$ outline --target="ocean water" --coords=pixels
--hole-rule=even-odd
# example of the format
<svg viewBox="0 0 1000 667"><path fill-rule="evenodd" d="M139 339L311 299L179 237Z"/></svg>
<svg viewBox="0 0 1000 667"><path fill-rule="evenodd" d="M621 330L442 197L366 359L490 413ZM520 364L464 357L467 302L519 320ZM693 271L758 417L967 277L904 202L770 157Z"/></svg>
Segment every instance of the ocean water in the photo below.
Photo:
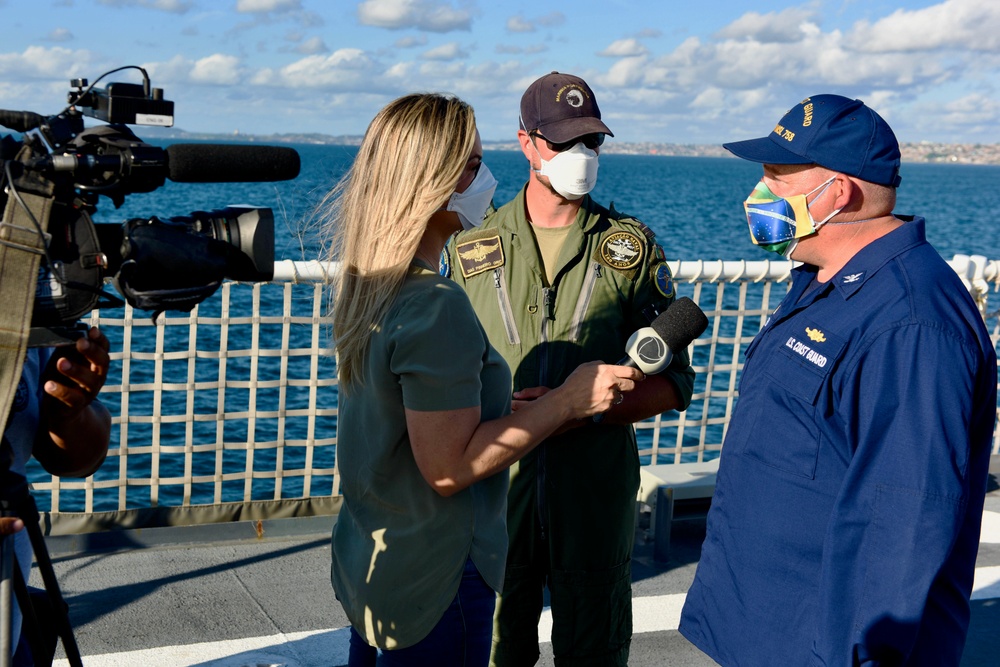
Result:
<svg viewBox="0 0 1000 667"><path fill-rule="evenodd" d="M640 219L654 230L669 259L752 260L777 258L750 243L741 203L760 177L760 166L735 159L620 155L603 155L594 198ZM276 216L276 259L306 260L319 258L320 240L313 215L320 200L351 164L356 149L350 146L296 146L302 161L301 175L293 181L274 183L195 184L168 183L154 192L130 195L119 210L103 197L94 222L116 224L129 218L170 217L237 204L272 207ZM1000 167L904 163L896 213L925 215L929 239L946 259L958 253L983 255L1000 260L1000 226L990 218L1000 206ZM527 178L527 163L519 151L486 151L485 160L500 183L494 199L499 206L514 196ZM213 420L194 423L192 433L197 444L213 443L220 437ZM251 380L250 362L246 357L227 361L226 380ZM153 382L154 363L133 361L129 374L130 384ZM129 453L128 476L147 477L153 456ZM128 396L131 414L151 414L152 392L136 392ZM129 424L129 447L141 447L152 434L151 424ZM160 477L183 476L182 457L160 456ZM225 411L246 410L248 391L226 389ZM246 442L247 424L227 421L222 437L225 442ZM161 426L162 443L185 442L185 425L168 423ZM195 412L213 415L218 408L214 391L195 396ZM218 381L219 363L198 361L195 381ZM167 336L172 349L187 348L187 327L170 327ZM184 414L187 405L175 394L166 394L163 415ZM133 350L155 351L155 338L149 330L133 336ZM258 442L277 438L276 425L259 419L255 434ZM129 507L148 506L148 488L128 488ZM287 398L290 409L307 407L308 393L289 388ZM214 455L194 458L194 474L213 474ZM274 449L255 455L254 470L274 469ZM281 314L280 297L263 294L262 314ZM243 498L243 481L235 480L224 487L224 501ZM186 377L186 362L178 362L175 371L165 363L166 380L174 383ZM219 299L213 295L200 306L200 316L213 316L219 312ZM304 492L301 483L292 478L284 483L282 497L295 497ZM162 504L180 504L179 490L164 487L158 500ZM96 509L117 509L117 491L98 498ZM224 462L241 467L246 462L243 451L224 451ZM273 484L253 482L256 499L272 498ZM212 349L215 334L210 327L198 337L198 349ZM212 502L210 484L203 489L194 488L193 503ZM314 460L314 466L333 467L332 447L316 454L329 460ZM59 500L62 511L82 509L69 493ZM97 479L115 479L119 472L113 464L97 472ZM330 479L314 478L310 493L320 493ZM290 423L286 439L303 439L306 435ZM334 432L335 418L321 419L317 427ZM326 360L322 372L335 373L332 360ZM283 468L301 467L301 461L286 460ZM118 417L123 407L110 402L109 409ZM261 391L257 399L266 406L270 393ZM114 368L109 383L122 381ZM44 511L47 500L43 494L37 501ZM112 349L122 349L112 333ZM275 369L263 368L261 380ZM309 335L305 327L298 335Z"/></svg>
<svg viewBox="0 0 1000 667"><path fill-rule="evenodd" d="M612 201L617 209L637 217L654 230L669 259L771 260L776 256L750 244L741 202L760 178L760 166L733 158L710 158L612 154L601 157L598 183L592 195L606 206ZM103 197L95 222L117 222L134 217L172 217L237 203L271 207L276 215L277 259L313 259L317 258L316 231L308 222L322 195L332 187L350 165L356 150L353 146L295 146L303 165L298 179L275 183L183 184L169 182L154 192L130 195L118 211ZM948 259L956 253L979 254L994 258L1000 255L1000 225L991 219L1000 209L1000 166L903 163L896 213L927 217L928 239ZM499 205L515 196L527 178L527 162L519 151L487 151L484 159L499 182L494 201Z"/></svg>

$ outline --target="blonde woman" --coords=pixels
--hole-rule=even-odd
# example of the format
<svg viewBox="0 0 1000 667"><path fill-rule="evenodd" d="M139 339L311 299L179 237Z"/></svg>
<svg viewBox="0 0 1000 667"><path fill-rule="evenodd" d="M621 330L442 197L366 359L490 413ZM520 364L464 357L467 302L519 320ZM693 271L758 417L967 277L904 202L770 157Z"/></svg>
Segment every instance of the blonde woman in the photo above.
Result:
<svg viewBox="0 0 1000 667"><path fill-rule="evenodd" d="M463 226L481 221L496 183L482 162L482 147L471 106L456 98L437 94L408 95L390 103L372 120L351 170L326 199L324 219L333 234L332 257L342 266L335 288L334 324L340 381L338 455L344 501L333 534L332 585L352 624L350 665L388 665L487 665L496 592L502 589L507 541L505 525L507 468L566 422L604 412L642 377L636 369L595 363L582 366L561 386L511 414L511 378L508 366L491 346L462 289L437 273L439 258L447 239Z"/></svg>

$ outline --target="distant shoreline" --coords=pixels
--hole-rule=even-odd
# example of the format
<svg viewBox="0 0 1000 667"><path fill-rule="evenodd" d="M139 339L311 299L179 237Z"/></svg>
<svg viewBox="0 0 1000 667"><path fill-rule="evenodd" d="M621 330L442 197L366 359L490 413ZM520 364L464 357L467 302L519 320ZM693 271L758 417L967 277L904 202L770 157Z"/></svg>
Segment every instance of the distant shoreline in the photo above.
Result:
<svg viewBox="0 0 1000 667"><path fill-rule="evenodd" d="M929 142L901 143L902 162L911 163L974 164L989 165L1000 165L1000 144L952 144ZM679 144L647 142L608 142L601 149L606 154L648 155L678 157L734 157L720 145ZM235 135L230 136L224 135L214 135L216 140L223 138L233 141L241 141L312 144L319 145L342 145L359 146L362 136L297 135L292 134L268 135ZM484 150L521 150L516 142L499 142L483 141Z"/></svg>
<svg viewBox="0 0 1000 667"><path fill-rule="evenodd" d="M189 132L178 128L166 128L143 126L135 126L134 131L142 138L157 140L217 141L274 144L286 144L358 146L363 138L359 135L329 135L317 133L290 133L266 135L253 135L234 132L230 134ZM934 142L909 142L901 144L902 162L911 163L969 164L1000 165L1000 144L954 144ZM613 141L605 144L601 150L606 154L649 155L676 157L734 157L720 145L659 143L651 142L621 142ZM483 145L485 150L519 150L519 145L513 141L500 142L484 141Z"/></svg>

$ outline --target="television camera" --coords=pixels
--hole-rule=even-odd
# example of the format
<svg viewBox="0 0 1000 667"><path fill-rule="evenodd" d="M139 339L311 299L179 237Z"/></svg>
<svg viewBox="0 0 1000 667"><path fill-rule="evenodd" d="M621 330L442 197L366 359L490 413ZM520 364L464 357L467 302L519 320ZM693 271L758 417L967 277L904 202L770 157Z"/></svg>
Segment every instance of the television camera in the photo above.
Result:
<svg viewBox="0 0 1000 667"><path fill-rule="evenodd" d="M233 206L176 217L132 218L121 224L95 224L92 218L102 194L119 208L129 194L152 192L170 181L190 183L256 182L291 180L299 174L300 158L294 149L264 146L181 144L163 148L143 142L127 125L173 126L173 103L164 99L162 89L151 89L144 69L130 66L106 72L91 85L84 79L72 79L67 108L50 118L33 112L0 110L0 125L21 135L0 135L0 271L4 325L3 385L0 390L3 424L21 370L7 352L23 352L23 346L69 345L87 330L77 320L96 307L119 307L125 302L103 288L107 277L130 305L159 314L166 310L188 311L215 292L223 280L268 281L274 276L274 223L271 208ZM10 470L11 452L6 436L0 448L0 516L22 518L44 582L47 602L38 609L51 609L52 623L39 622L28 588L14 562L11 538L0 538L0 667L11 664L10 628L12 589L27 620L25 636L38 665L50 663L55 642L38 630L52 627L62 639L69 665L83 665L38 523L39 517L24 476ZM143 84L110 83L99 89L94 86L111 73L133 68L142 72ZM84 115L106 123L85 128ZM22 324L16 331L5 331L13 318Z"/></svg>
<svg viewBox="0 0 1000 667"><path fill-rule="evenodd" d="M50 118L33 112L0 110L0 125L22 134L19 140L10 135L0 136L0 208L3 225L16 225L44 238L40 273L32 311L29 347L69 343L83 332L76 320L95 308L122 306L122 300L102 287L108 277L118 291L133 307L154 311L154 316L166 310L188 311L216 291L224 279L265 282L273 277L274 245L273 211L269 208L233 206L176 217L132 218L121 224L95 224L92 219L100 194L109 198L118 209L129 194L151 192L171 181L189 183L253 182L289 180L299 175L299 154L292 148L227 144L177 144L163 148L144 142L126 126L130 125L173 126L173 102L164 99L162 89L151 88L148 75L141 67L129 66L107 72L89 86L86 79L72 79L67 108ZM142 72L143 84L111 83L100 89L94 86L109 75L129 68ZM85 129L84 115L107 122Z"/></svg>

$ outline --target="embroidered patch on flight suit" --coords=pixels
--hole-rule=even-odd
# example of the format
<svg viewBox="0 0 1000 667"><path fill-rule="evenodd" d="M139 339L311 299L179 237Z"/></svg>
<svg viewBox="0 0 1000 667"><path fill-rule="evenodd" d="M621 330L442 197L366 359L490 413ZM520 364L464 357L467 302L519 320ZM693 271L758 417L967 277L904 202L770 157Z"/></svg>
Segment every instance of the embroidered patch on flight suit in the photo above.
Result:
<svg viewBox="0 0 1000 667"><path fill-rule="evenodd" d="M439 272L442 277L450 278L452 270L450 262L450 254L446 248L444 252L441 255L439 267Z"/></svg>
<svg viewBox="0 0 1000 667"><path fill-rule="evenodd" d="M640 238L628 232L618 231L607 235L601 242L599 251L602 262L611 268L621 271L627 271L639 265L643 258L643 244Z"/></svg>
<svg viewBox="0 0 1000 667"><path fill-rule="evenodd" d="M662 246L658 244L654 244L653 249L653 254L655 262L665 262L666 260L665 252Z"/></svg>
<svg viewBox="0 0 1000 667"><path fill-rule="evenodd" d="M456 244L456 251L462 270L463 275L466 279L470 277L486 271L498 268L504 265L504 255L499 235L495 235L484 238L480 238Z"/></svg>
<svg viewBox="0 0 1000 667"><path fill-rule="evenodd" d="M675 292L669 267L665 261L661 261L651 266L650 272L652 280L660 294L665 297L670 298L674 296Z"/></svg>

